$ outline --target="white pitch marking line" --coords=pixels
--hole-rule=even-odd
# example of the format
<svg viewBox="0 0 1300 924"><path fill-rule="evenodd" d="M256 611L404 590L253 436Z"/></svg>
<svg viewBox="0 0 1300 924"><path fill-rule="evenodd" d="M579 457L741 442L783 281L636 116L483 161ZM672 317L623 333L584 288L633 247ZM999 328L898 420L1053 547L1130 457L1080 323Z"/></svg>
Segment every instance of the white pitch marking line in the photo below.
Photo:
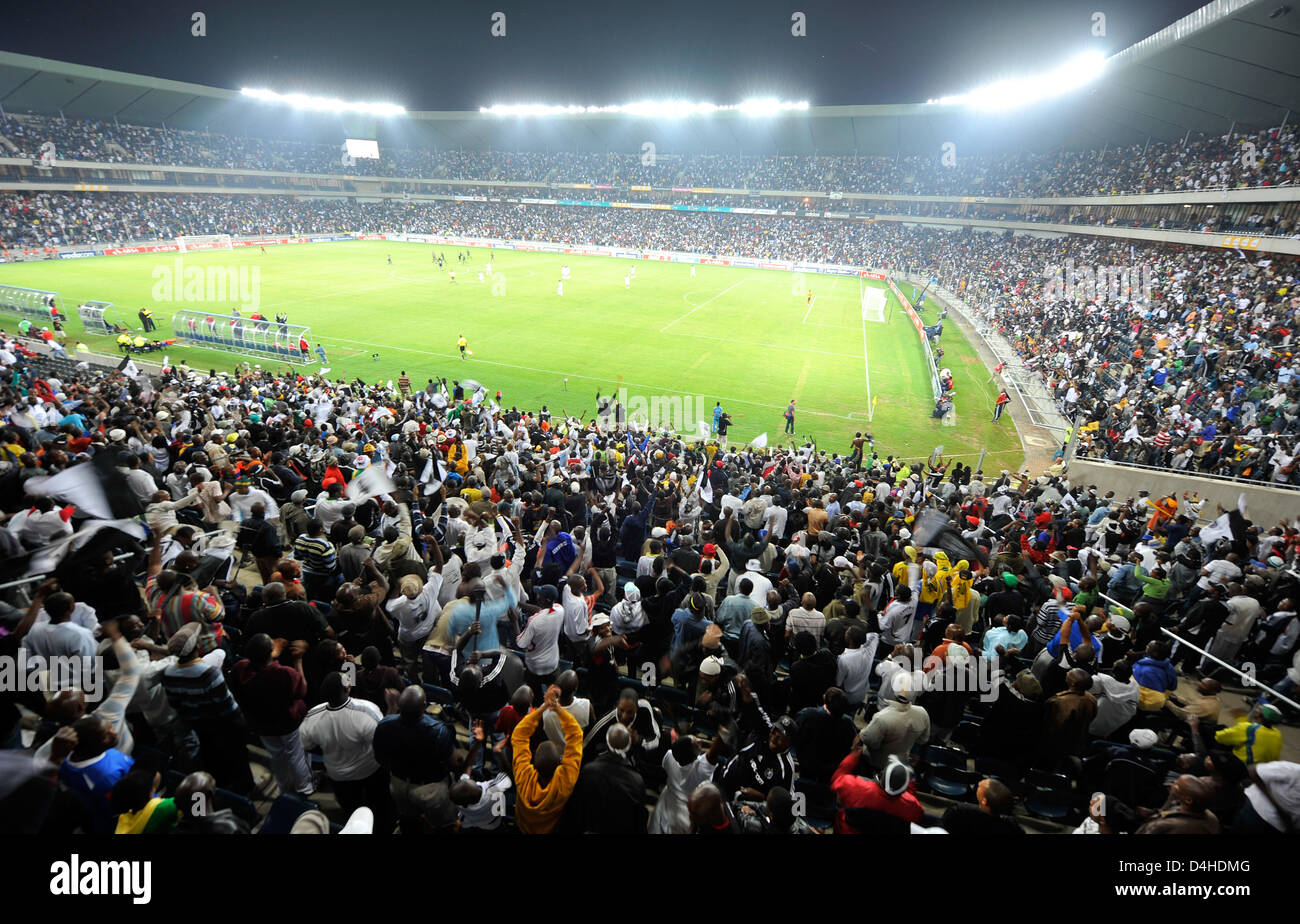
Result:
<svg viewBox="0 0 1300 924"><path fill-rule="evenodd" d="M724 295L728 292L747 281L749 277L745 277L698 305L668 324L661 328L660 333L665 333L672 327L692 314Z"/></svg>
<svg viewBox="0 0 1300 924"><path fill-rule="evenodd" d="M809 316L819 296L814 296L810 302L802 323L806 324Z"/></svg>

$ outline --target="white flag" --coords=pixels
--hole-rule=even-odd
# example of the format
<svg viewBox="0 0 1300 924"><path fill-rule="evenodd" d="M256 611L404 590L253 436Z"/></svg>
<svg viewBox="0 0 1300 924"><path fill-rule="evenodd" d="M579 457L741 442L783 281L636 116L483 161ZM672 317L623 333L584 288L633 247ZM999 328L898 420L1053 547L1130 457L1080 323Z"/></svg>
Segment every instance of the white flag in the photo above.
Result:
<svg viewBox="0 0 1300 924"><path fill-rule="evenodd" d="M435 452L431 454L419 479L422 484L430 485L434 490L446 480L446 472L441 459Z"/></svg>
<svg viewBox="0 0 1300 924"><path fill-rule="evenodd" d="M34 477L25 482L23 489L32 496L49 496L73 505L83 513L98 519L111 520L114 516L100 480L93 466L88 464L74 465L51 477Z"/></svg>
<svg viewBox="0 0 1300 924"><path fill-rule="evenodd" d="M707 504L713 503L713 491L711 483L708 479L707 472L701 476L699 487L699 494L702 501Z"/></svg>
<svg viewBox="0 0 1300 924"><path fill-rule="evenodd" d="M697 421L699 438L707 440L711 435L711 428L708 422L704 421Z"/></svg>
<svg viewBox="0 0 1300 924"><path fill-rule="evenodd" d="M357 501L387 493L396 490L396 485L383 469L377 466L370 466L358 474L347 487L346 495L349 499Z"/></svg>
<svg viewBox="0 0 1300 924"><path fill-rule="evenodd" d="M752 446L758 449L762 449L768 447L768 438L766 432L765 432L756 437L752 442Z"/></svg>
<svg viewBox="0 0 1300 924"><path fill-rule="evenodd" d="M1220 539L1232 540L1232 534L1229 524L1229 515L1225 512L1209 525L1202 527L1199 534L1202 546L1208 548Z"/></svg>

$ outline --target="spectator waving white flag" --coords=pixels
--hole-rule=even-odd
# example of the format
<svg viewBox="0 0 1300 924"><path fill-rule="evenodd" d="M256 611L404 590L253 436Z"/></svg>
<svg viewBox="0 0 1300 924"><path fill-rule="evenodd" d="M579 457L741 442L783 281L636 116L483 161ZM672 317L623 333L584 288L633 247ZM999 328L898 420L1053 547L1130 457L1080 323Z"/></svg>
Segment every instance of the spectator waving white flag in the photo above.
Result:
<svg viewBox="0 0 1300 924"><path fill-rule="evenodd" d="M431 454L419 479L422 484L434 486L434 490L445 481L446 472L441 459L436 452Z"/></svg>
<svg viewBox="0 0 1300 924"><path fill-rule="evenodd" d="M356 476L348 486L346 493L348 498L355 501L390 493L396 489L396 485L382 467L376 466L370 466Z"/></svg>
<svg viewBox="0 0 1300 924"><path fill-rule="evenodd" d="M713 491L711 483L708 478L708 474L706 470L702 470L699 481L699 495L702 501L706 504L711 504L713 501Z"/></svg>

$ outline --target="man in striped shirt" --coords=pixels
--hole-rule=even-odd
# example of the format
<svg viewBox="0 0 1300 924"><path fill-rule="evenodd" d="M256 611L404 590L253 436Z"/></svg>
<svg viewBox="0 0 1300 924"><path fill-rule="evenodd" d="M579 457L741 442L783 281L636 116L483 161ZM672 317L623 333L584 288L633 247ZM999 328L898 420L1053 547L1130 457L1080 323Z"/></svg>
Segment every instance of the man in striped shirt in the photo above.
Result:
<svg viewBox="0 0 1300 924"><path fill-rule="evenodd" d="M332 599L337 580L337 556L333 546L325 536L322 522L313 518L308 524L307 531L298 537L293 544L294 557L302 564L304 586L311 600L327 600Z"/></svg>
<svg viewBox="0 0 1300 924"><path fill-rule="evenodd" d="M218 648L204 655L199 649L199 642L204 626L197 622L189 622L170 638L166 649L177 658L177 663L163 671L162 682L169 704L199 738L201 765L212 773L220 787L242 794L250 793L254 786L246 746L248 730L244 717L225 680L222 670L226 652Z"/></svg>

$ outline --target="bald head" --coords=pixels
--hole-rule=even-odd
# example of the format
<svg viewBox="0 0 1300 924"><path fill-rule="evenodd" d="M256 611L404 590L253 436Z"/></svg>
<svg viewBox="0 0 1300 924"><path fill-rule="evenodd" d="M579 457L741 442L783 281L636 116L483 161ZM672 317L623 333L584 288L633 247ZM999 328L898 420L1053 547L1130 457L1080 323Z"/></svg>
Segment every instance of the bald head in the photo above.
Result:
<svg viewBox="0 0 1300 924"><path fill-rule="evenodd" d="M1178 777L1171 789L1171 795L1188 810L1195 811L1203 811L1212 805L1217 793L1217 786L1214 781L1208 778L1185 774Z"/></svg>
<svg viewBox="0 0 1300 924"><path fill-rule="evenodd" d="M538 775L538 783L543 787L547 787L560 763L562 755L558 747L552 741L548 740L538 746L533 756L533 765Z"/></svg>
<svg viewBox="0 0 1300 924"><path fill-rule="evenodd" d="M615 722L609 728L606 734L606 744L611 751L625 757L631 745L631 735L626 726Z"/></svg>
<svg viewBox="0 0 1300 924"><path fill-rule="evenodd" d="M282 602L286 599L286 589L282 582L274 581L267 584L263 587L263 598L264 604L268 606L278 604Z"/></svg>
<svg viewBox="0 0 1300 924"><path fill-rule="evenodd" d="M427 697L422 687L416 684L411 684L403 689L399 695L397 705L399 714L403 721L410 723L418 722L427 710Z"/></svg>
<svg viewBox="0 0 1300 924"><path fill-rule="evenodd" d="M1092 684L1091 676L1086 670L1075 668L1068 672L1066 678L1068 687L1070 691L1077 692L1087 690Z"/></svg>
<svg viewBox="0 0 1300 924"><path fill-rule="evenodd" d="M688 810L694 827L701 829L721 827L726 821L723 794L717 786L710 782L704 782L695 788L688 799Z"/></svg>
<svg viewBox="0 0 1300 924"><path fill-rule="evenodd" d="M482 670L473 664L464 668L459 675L459 686L462 692L467 693L472 693L478 690L482 683L483 679Z"/></svg>
<svg viewBox="0 0 1300 924"><path fill-rule="evenodd" d="M198 771L188 775L178 784L174 794L174 802L180 811L190 817L202 817L211 813L213 809L213 799L217 787L215 778L205 771Z"/></svg>

